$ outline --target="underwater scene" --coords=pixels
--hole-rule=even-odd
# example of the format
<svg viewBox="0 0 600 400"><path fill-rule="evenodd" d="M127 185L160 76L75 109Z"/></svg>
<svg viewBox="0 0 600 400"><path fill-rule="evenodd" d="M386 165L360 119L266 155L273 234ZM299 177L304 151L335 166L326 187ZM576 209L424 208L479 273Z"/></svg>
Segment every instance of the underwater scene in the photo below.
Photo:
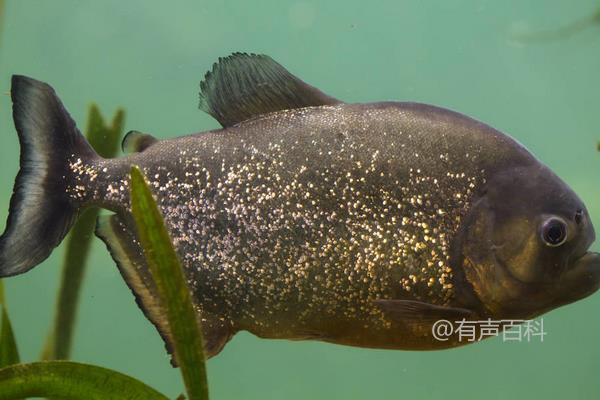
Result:
<svg viewBox="0 0 600 400"><path fill-rule="evenodd" d="M286 1L34 1L0 0L0 213L0 233L0 399L41 398L102 399L368 399L600 399L598 334L600 330L600 246L595 240L600 221L600 81L600 4L597 0L563 1Z"/></svg>

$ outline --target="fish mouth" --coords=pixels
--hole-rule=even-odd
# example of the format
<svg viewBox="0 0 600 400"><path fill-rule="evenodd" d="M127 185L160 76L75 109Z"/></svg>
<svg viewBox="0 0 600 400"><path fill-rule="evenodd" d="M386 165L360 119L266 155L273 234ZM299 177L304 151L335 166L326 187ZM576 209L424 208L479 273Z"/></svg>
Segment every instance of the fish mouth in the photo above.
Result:
<svg viewBox="0 0 600 400"><path fill-rule="evenodd" d="M572 267L565 274L563 278L567 291L570 295L573 301L579 299L589 296L600 288L600 253L592 252L588 251L574 261Z"/></svg>
<svg viewBox="0 0 600 400"><path fill-rule="evenodd" d="M578 258L575 262L574 269L583 269L587 270L590 275L596 277L600 278L600 253L588 251Z"/></svg>

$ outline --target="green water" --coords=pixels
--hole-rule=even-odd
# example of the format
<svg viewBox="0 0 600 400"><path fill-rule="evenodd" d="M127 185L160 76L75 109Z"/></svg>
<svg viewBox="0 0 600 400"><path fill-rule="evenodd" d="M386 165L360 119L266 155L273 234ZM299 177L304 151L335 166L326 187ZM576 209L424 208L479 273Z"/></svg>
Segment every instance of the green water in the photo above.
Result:
<svg viewBox="0 0 600 400"><path fill-rule="evenodd" d="M597 0L528 2L518 1L308 1L7 1L0 47L0 93L9 92L11 73L25 74L52 83L79 126L84 126L87 104L96 100L106 114L123 105L127 111L127 128L148 132L164 138L217 127L217 123L197 109L198 81L217 58L235 51L267 53L310 83L345 101L412 100L440 105L466 113L516 137L569 183L587 204L596 226L600 228L600 155L594 147L600 136L600 26L593 26L562 40L522 43L513 39L515 34L551 29L594 13L600 5ZM589 399L600 398L600 348L597 344L600 328L600 293L543 316L547 335L543 343L503 343L500 338L444 352L412 352L357 349L313 342L265 341L244 333L237 335L220 355L208 363L212 399ZM178 372L170 367L159 336L138 309L103 245L96 239L83 294L73 359L110 367L137 377L174 397L182 390ZM6 280L8 301L24 361L36 360L52 315L62 251L59 247L47 261L27 274ZM0 95L0 220L6 218L13 180L18 168L19 147L12 122L9 96Z"/></svg>

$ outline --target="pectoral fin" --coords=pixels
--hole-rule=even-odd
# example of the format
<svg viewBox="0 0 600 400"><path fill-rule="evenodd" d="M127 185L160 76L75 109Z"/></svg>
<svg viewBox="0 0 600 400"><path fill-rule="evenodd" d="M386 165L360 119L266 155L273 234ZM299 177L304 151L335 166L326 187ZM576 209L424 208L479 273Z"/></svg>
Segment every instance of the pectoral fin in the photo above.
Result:
<svg viewBox="0 0 600 400"><path fill-rule="evenodd" d="M282 66L266 55L235 53L230 56L220 59L206 75L204 80L200 84L200 109L217 119L222 126L228 127L243 121L260 115L283 110L315 106L341 104L341 101L327 95L316 88L307 84L289 72Z"/></svg>
<svg viewBox="0 0 600 400"><path fill-rule="evenodd" d="M440 306L424 302L408 300L387 300L382 299L375 300L375 304L381 308L385 315L392 319L400 322L413 321L436 321L442 319L451 320L472 319L477 317L473 311L463 308Z"/></svg>

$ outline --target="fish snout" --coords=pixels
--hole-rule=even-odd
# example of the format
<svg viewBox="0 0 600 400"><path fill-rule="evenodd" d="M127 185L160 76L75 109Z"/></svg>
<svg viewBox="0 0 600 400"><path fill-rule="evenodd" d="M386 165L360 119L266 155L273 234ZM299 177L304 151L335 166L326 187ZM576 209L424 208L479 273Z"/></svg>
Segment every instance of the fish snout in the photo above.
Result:
<svg viewBox="0 0 600 400"><path fill-rule="evenodd" d="M587 252L574 261L569 271L565 274L563 290L568 293L571 301L574 301L588 296L597 291L600 287L600 253L592 252Z"/></svg>
<svg viewBox="0 0 600 400"><path fill-rule="evenodd" d="M575 262L574 269L582 270L583 271L587 271L589 278L594 278L600 281L600 253L594 252L587 252Z"/></svg>

